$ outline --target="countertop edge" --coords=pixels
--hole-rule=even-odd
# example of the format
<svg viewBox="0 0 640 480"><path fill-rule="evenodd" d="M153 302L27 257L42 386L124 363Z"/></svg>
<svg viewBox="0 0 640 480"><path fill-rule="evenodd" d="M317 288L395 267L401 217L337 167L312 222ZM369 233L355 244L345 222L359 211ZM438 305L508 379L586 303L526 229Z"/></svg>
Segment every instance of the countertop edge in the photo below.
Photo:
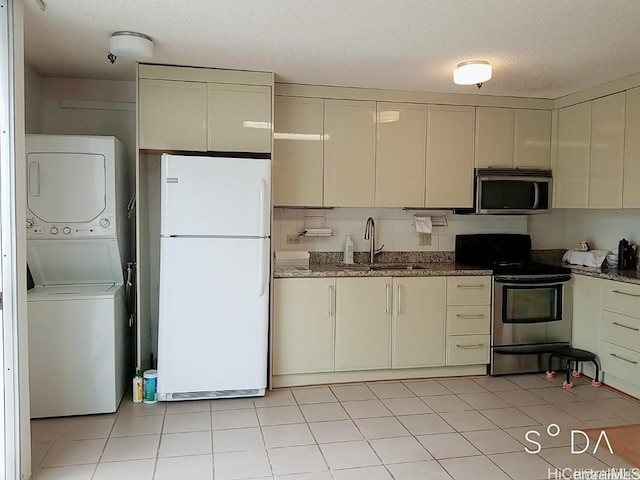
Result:
<svg viewBox="0 0 640 480"><path fill-rule="evenodd" d="M640 272L635 270L621 271L613 269L603 269L595 267L587 267L572 265L564 265L570 268L573 274L581 275L627 283L640 285Z"/></svg>
<svg viewBox="0 0 640 480"><path fill-rule="evenodd" d="M476 268L457 263L447 263L421 264L425 268L409 270L405 269L365 270L352 270L333 265L321 264L314 264L310 265L309 270L280 270L276 267L273 273L273 278L311 278L334 277L419 277L442 276L473 276L492 275L492 270Z"/></svg>

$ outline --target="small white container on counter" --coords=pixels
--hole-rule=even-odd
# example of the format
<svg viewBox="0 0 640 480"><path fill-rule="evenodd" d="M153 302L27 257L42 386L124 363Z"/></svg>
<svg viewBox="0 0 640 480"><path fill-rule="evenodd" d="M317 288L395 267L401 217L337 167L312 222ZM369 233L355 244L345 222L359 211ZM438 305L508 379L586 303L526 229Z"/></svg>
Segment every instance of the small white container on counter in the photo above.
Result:
<svg viewBox="0 0 640 480"><path fill-rule="evenodd" d="M354 262L354 254L353 249L354 245L352 240L350 239L350 235L347 235L345 242L344 248L343 261L344 264L353 264Z"/></svg>

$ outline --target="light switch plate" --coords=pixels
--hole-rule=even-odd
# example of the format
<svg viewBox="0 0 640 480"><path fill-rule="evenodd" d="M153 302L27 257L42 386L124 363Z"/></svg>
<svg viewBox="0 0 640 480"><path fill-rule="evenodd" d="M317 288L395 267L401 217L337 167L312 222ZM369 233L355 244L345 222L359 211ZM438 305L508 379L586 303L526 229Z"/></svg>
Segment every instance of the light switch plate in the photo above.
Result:
<svg viewBox="0 0 640 480"><path fill-rule="evenodd" d="M298 244L300 243L300 239L299 235L295 234L288 234L290 235L286 235L286 244Z"/></svg>
<svg viewBox="0 0 640 480"><path fill-rule="evenodd" d="M419 245L422 246L430 246L432 243L432 236L431 234L423 233L419 233Z"/></svg>

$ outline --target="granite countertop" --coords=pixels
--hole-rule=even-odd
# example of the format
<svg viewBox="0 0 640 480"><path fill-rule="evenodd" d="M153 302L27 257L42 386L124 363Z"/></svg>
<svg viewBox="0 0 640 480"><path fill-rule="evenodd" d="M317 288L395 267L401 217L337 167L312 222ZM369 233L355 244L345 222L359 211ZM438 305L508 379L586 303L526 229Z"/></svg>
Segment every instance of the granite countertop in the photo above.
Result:
<svg viewBox="0 0 640 480"><path fill-rule="evenodd" d="M302 269L295 269L291 267L274 267L274 278L302 278L325 277L414 277L437 276L476 275L492 275L492 270L482 269L454 262L429 262L427 263L410 263L413 265L418 265L423 268L409 269L389 268L369 270L365 269L366 265L362 265L362 269L355 269L342 266L337 264L321 263L310 264L308 270Z"/></svg>
<svg viewBox="0 0 640 480"><path fill-rule="evenodd" d="M578 274L628 283L640 284L640 271L636 270L620 270L604 266L602 267L588 267L563 263L561 265L571 269L573 274Z"/></svg>

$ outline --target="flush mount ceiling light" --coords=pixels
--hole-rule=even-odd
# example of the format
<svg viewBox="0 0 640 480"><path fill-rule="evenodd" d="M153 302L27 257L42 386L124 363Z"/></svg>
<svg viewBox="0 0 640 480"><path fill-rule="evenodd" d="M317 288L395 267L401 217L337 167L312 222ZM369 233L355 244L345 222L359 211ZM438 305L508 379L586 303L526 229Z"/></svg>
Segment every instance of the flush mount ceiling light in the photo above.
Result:
<svg viewBox="0 0 640 480"><path fill-rule="evenodd" d="M128 31L119 31L112 34L110 38L108 59L113 63L119 58L131 61L142 61L151 59L153 52L153 43L150 37L140 33Z"/></svg>
<svg viewBox="0 0 640 480"><path fill-rule="evenodd" d="M453 72L453 79L455 84L464 85L471 85L476 84L480 88L482 84L492 78L492 68L488 61L480 60L472 60L459 63L457 67Z"/></svg>

